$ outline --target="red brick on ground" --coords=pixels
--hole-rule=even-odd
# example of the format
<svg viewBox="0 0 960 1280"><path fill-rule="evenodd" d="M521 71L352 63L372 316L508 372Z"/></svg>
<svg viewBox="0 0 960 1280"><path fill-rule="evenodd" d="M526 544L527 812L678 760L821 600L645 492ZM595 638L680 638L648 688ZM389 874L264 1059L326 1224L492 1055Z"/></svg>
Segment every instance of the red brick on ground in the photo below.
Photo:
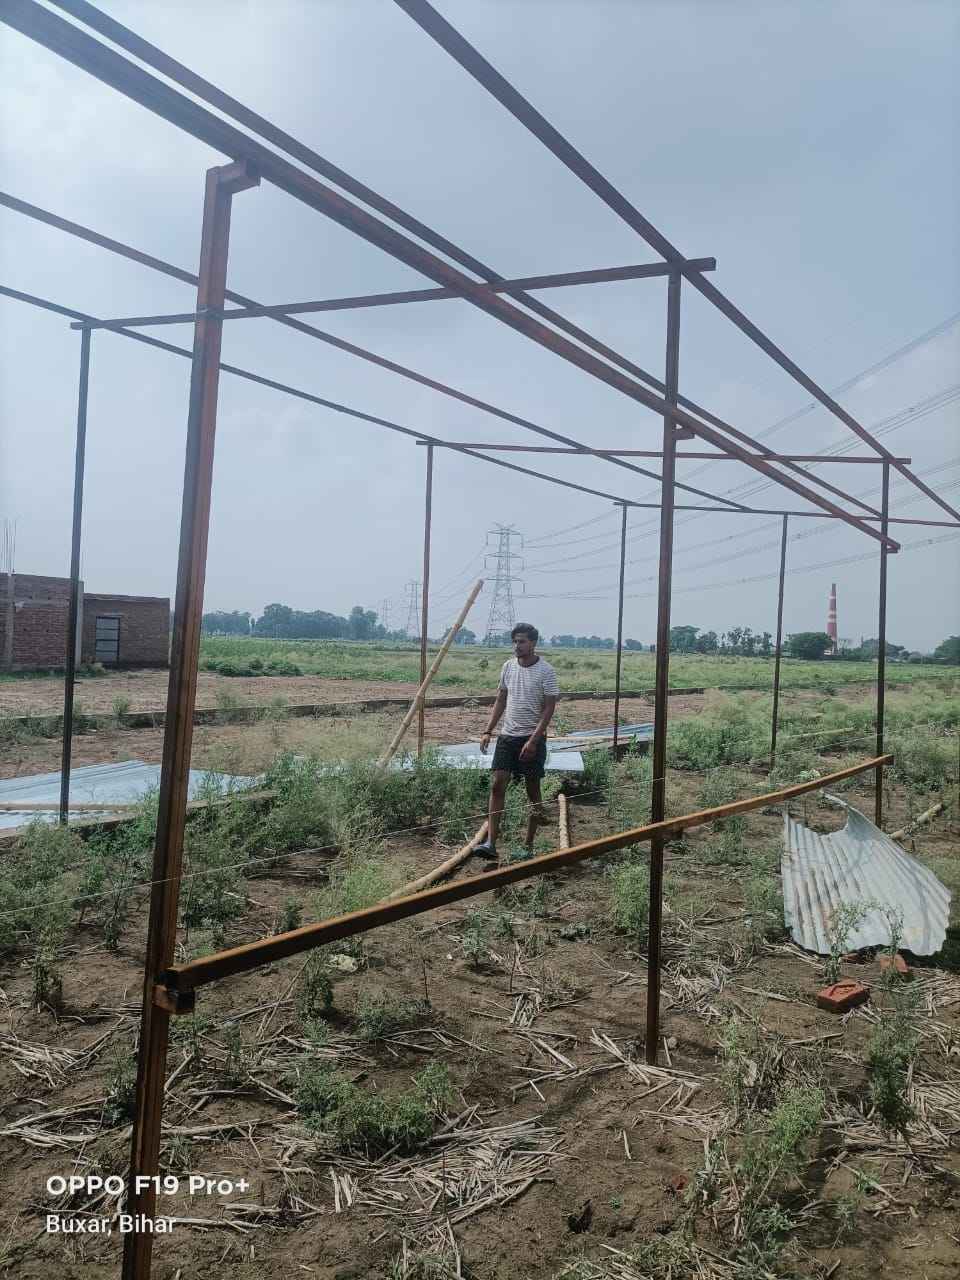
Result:
<svg viewBox="0 0 960 1280"><path fill-rule="evenodd" d="M818 1006L832 1012L843 1013L865 1002L869 997L869 987L862 984L852 979L844 979L820 990L817 995L817 1002Z"/></svg>

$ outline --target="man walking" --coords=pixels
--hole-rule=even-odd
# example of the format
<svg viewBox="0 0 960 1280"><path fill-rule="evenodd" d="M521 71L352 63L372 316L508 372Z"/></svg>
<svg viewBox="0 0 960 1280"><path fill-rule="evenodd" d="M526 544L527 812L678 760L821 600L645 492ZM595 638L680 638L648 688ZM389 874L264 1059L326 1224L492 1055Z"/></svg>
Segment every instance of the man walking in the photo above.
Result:
<svg viewBox="0 0 960 1280"><path fill-rule="evenodd" d="M493 731L506 711L502 730L498 737L493 760L487 837L474 851L490 861L497 861L496 843L508 785L511 778L524 780L531 808L527 831L527 848L531 847L537 822L546 821L542 807L541 784L547 756L546 731L556 707L559 689L555 669L536 653L539 631L528 623L518 623L510 633L515 656L503 665L496 700L480 743L481 751L486 754Z"/></svg>

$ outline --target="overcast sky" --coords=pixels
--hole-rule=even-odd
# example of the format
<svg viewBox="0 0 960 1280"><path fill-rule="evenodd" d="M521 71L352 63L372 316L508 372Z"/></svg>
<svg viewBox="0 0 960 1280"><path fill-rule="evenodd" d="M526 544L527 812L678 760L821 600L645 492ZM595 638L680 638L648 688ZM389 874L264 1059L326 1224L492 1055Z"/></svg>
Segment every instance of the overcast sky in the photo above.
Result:
<svg viewBox="0 0 960 1280"><path fill-rule="evenodd" d="M960 290L957 169L960 12L954 2L828 3L617 0L442 0L438 8L688 256L716 256L715 283L827 389L887 361L838 395L842 403L950 500L960 505ZM110 0L106 11L509 277L655 260L653 252L388 0L204 0L203 5ZM223 375L205 605L259 611L271 601L341 612L391 599L391 626L405 622L404 585L421 574L424 449L394 434ZM16 33L0 28L3 189L192 271L198 256L204 170L224 158ZM103 331L93 337L83 561L87 589L172 596L175 579L189 362ZM486 534L497 522L515 525L527 543L517 615L551 632L615 634L618 515L608 503L439 450L434 491L434 634L453 616L479 568ZM655 415L461 301L314 316L317 326L591 446L659 448L661 425ZM0 517L17 521L17 569L57 575L68 570L79 335L63 319L0 298ZM266 184L235 199L229 286L266 303L423 286L430 282ZM225 325L223 360L446 439L538 443L532 435L264 319ZM854 438L820 407L767 434L810 398L691 288L684 290L680 391L781 451L814 452ZM774 629L779 522L775 517L678 515L673 622ZM0 282L100 316L187 310L196 302L191 288L0 208ZM830 582L837 581L841 637L876 635L877 543L835 521L792 521L785 629L824 629ZM960 631L960 539L948 530L900 527L903 544L942 539L890 559L890 639L923 650ZM663 370L666 283L650 280L551 291L543 300L660 377ZM648 642L655 634L656 512L633 513L624 633ZM530 465L624 497L656 502L656 484L605 462L538 456ZM740 463L683 464L680 477L719 494L757 481ZM880 468L833 465L822 472L855 494L879 489ZM893 514L938 519L942 512L899 479L892 486ZM746 499L764 507L807 506L772 486ZM469 622L482 633L492 593L488 584ZM157 335L190 346L189 327Z"/></svg>

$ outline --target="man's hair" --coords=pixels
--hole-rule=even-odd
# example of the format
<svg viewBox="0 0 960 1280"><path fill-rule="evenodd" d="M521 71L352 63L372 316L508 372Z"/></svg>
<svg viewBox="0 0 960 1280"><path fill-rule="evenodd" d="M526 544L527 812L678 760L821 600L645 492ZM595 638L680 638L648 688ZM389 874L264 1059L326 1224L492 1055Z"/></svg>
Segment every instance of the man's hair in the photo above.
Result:
<svg viewBox="0 0 960 1280"><path fill-rule="evenodd" d="M536 644L539 638L539 633L536 627L531 624L525 623L518 623L513 627L510 636L512 642L518 635L527 636L533 644Z"/></svg>

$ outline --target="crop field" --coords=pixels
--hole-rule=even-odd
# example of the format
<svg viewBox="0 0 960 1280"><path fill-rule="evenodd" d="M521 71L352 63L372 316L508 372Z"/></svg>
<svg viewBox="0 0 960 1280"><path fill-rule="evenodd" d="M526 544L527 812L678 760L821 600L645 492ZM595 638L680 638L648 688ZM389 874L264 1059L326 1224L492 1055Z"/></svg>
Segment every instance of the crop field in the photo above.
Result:
<svg viewBox="0 0 960 1280"><path fill-rule="evenodd" d="M784 936L779 872L782 814L765 810L689 833L667 846L663 1019L659 1067L643 1063L649 875L645 844L201 989L195 1014L173 1019L161 1168L176 1189L157 1206L176 1226L153 1243L157 1277L312 1276L320 1280L514 1280L825 1280L834 1276L945 1280L960 1268L960 948L954 931L940 956L917 962L912 983L882 978L876 953L846 954L847 920L833 922L833 957L812 957ZM46 1193L46 1178L65 1171L121 1175L127 1168L150 858L156 797L114 831L31 826L0 853L0 1203L18 1205L0 1224L0 1273L25 1278L115 1276L122 1242L119 1234L58 1237L42 1231L47 1212L110 1220L116 1197ZM372 765L399 713L296 719L279 702L254 723L233 723L230 706L195 734L194 766L265 775L274 800L250 805L238 795L189 818L177 948L181 960L371 904L436 865L475 832L486 809L487 776L441 768L428 750L411 772L378 774ZM769 663L714 660L743 690L671 699L667 812L681 813L837 769L872 752L872 700L863 686L793 682L783 701L777 769L769 774ZM947 807L903 842L953 890L953 930L960 924L960 847L957 811L960 686L944 670L908 669L888 699L887 830L899 829L941 797ZM585 775L568 783L573 842L639 825L650 816L650 760L632 753L617 762L600 749L587 753ZM123 729L106 715L75 738L75 757L158 758L160 731ZM871 1002L840 1018L816 1007L815 995L831 968L871 984ZM3 732L3 765L55 758L60 744L18 723ZM430 742L475 738L487 712L470 706L428 713ZM610 724L610 703L560 703L557 730ZM525 803L511 788L500 856L522 860ZM840 812L815 793L794 803L794 815L820 831L841 826ZM453 655L457 670L489 689L499 656ZM547 775L548 817L534 851L557 848L557 778ZM244 1183L244 1191L187 1195L187 1173ZM865 775L841 785L843 799L872 814L872 781ZM648 701L626 701L625 718L651 718Z"/></svg>
<svg viewBox="0 0 960 1280"><path fill-rule="evenodd" d="M203 637L200 669L232 675L255 675L273 670L286 675L304 674L336 679L419 682L419 648L415 646L392 646L340 641L278 641L256 638ZM771 687L773 659L696 655L671 656L671 684L676 687L763 689ZM612 689L614 681L615 657L614 651L550 648L542 650L569 690ZM475 691L489 688L511 651L464 645L453 647L435 683ZM820 689L828 693L834 687L876 680L876 663L783 660L782 678L784 687ZM623 654L622 679L624 689L641 690L654 686L654 654L628 651ZM924 683L943 679L945 668L932 665L887 663L887 681L892 685Z"/></svg>

